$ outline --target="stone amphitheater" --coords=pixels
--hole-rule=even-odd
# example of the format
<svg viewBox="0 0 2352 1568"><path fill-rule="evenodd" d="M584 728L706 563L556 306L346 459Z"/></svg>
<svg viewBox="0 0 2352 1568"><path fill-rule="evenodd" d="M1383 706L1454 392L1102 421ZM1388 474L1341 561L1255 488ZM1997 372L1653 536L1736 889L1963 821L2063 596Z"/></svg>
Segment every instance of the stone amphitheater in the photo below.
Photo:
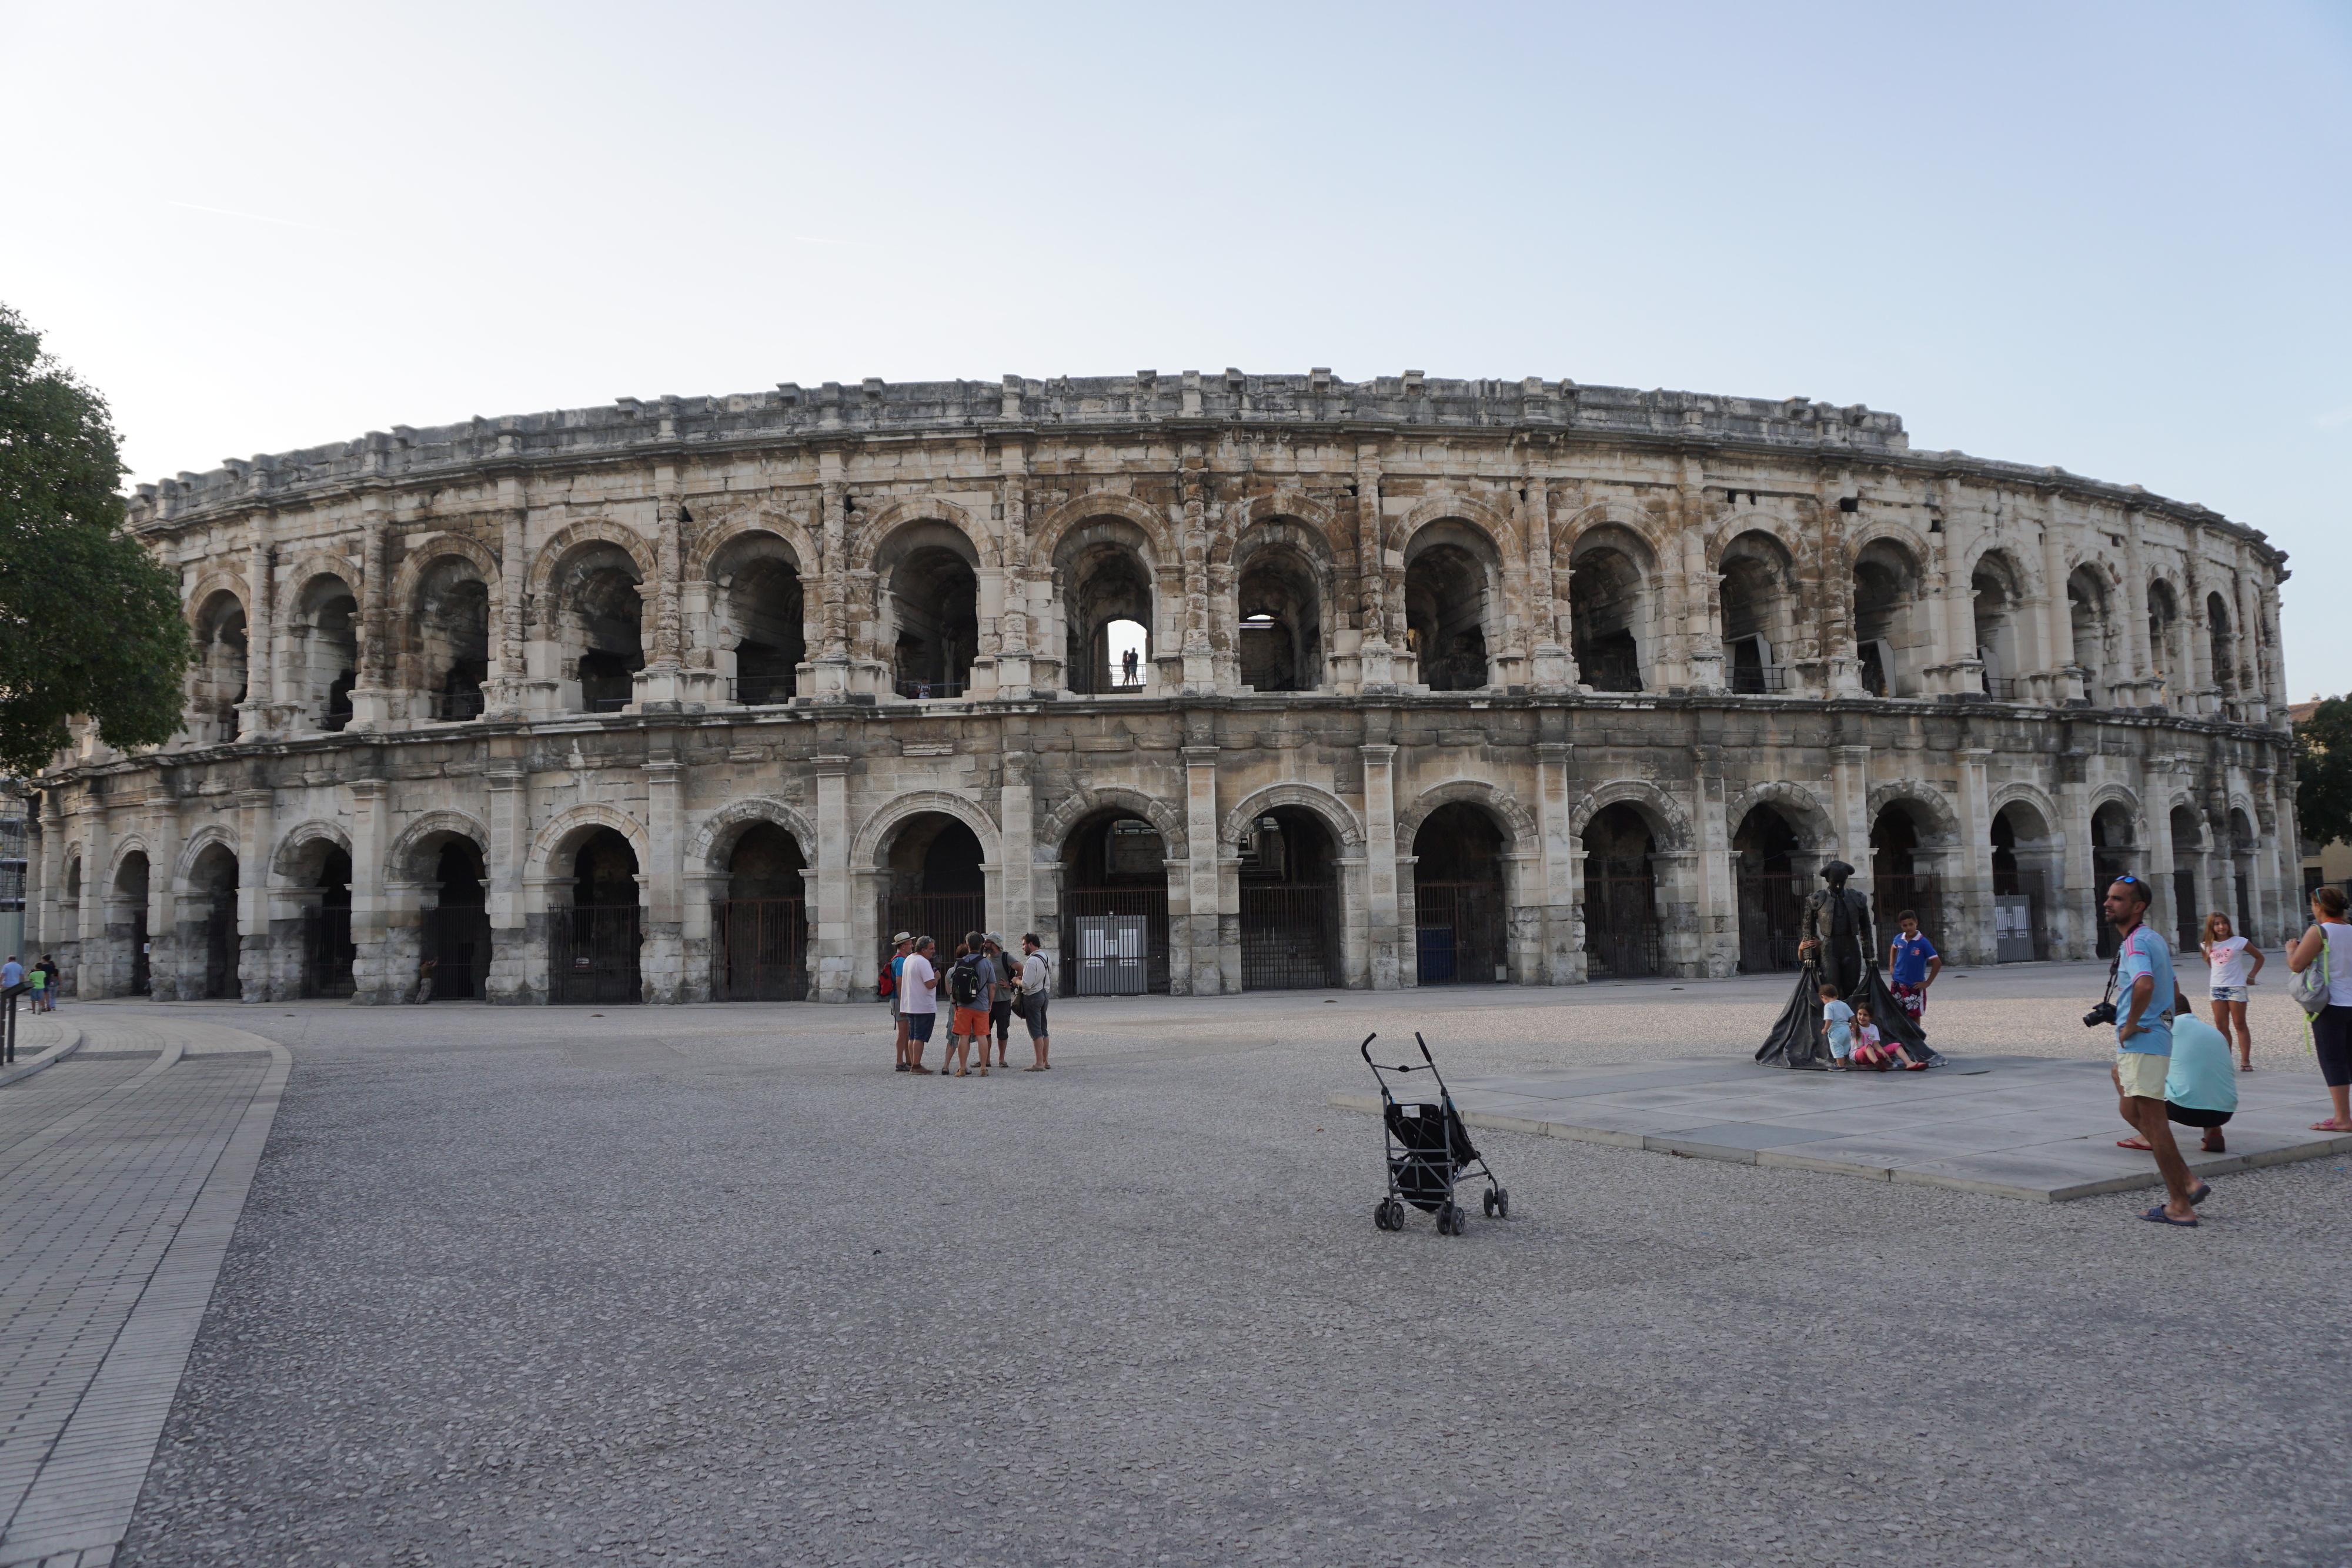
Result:
<svg viewBox="0 0 2352 1568"><path fill-rule="evenodd" d="M2096 884L2122 868L2150 875L2168 932L2218 906L2267 940L2295 914L2296 839L2278 621L2284 555L2250 527L2133 486L1910 446L1898 416L1864 408L1526 381L1339 380L1324 371L813 386L651 401L380 434L139 486L131 526L178 573L199 650L184 735L153 752L119 755L85 732L39 782L30 927L83 996L404 1000L430 960L436 996L527 1003L870 998L892 930L1039 932L1067 992L1178 992L1718 976L1791 966L1793 910L1823 861L1849 861L1883 915L1916 907L1948 954L1972 963L2093 954Z"/></svg>

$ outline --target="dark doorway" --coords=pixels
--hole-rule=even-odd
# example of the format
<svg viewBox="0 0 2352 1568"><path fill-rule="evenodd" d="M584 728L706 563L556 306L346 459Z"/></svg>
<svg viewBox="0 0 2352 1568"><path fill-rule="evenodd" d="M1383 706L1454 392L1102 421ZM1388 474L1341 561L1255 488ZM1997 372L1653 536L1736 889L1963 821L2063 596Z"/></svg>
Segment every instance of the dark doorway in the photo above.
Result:
<svg viewBox="0 0 2352 1568"><path fill-rule="evenodd" d="M125 856L116 877L115 891L124 905L123 935L129 945L129 992L134 995L149 995L152 988L148 915L150 889L150 863L145 853L135 851Z"/></svg>
<svg viewBox="0 0 2352 1568"><path fill-rule="evenodd" d="M1733 848L1739 852L1738 879L1740 917L1741 972L1749 974L1794 971L1799 966L1797 951L1799 925L1805 897L1804 873L1795 862L1801 847L1793 827L1777 809L1759 804L1748 811L1733 839Z"/></svg>
<svg viewBox="0 0 2352 1568"><path fill-rule="evenodd" d="M453 837L444 842L436 861L437 906L426 912L423 924L421 957L434 959L434 999L484 998L492 949L487 906L486 871L481 850L469 840Z"/></svg>
<svg viewBox="0 0 2352 1568"><path fill-rule="evenodd" d="M2169 820L2175 860L2172 883L2176 946L2184 952L2197 950L2201 940L2205 900L2200 883L2199 861L2205 841L2204 826L2195 811L2183 805L2173 808Z"/></svg>
<svg viewBox="0 0 2352 1568"><path fill-rule="evenodd" d="M1490 816L1475 805L1457 801L1438 808L1422 823L1413 839L1416 918L1415 956L1418 984L1501 983L1508 980L1507 936L1508 918L1504 875L1505 835Z"/></svg>
<svg viewBox="0 0 2352 1568"><path fill-rule="evenodd" d="M1088 820L1072 831L1063 848L1064 886L1061 903L1062 991L1066 995L1164 994L1169 990L1169 917L1165 841L1150 821L1131 812L1111 811Z"/></svg>
<svg viewBox="0 0 2352 1568"><path fill-rule="evenodd" d="M2135 841L2131 820L2119 805L2110 800L2095 810L2092 822L2094 887L2092 894L2094 928L2097 932L2096 951L2100 957L2113 957L2120 948L2120 937L2105 915L2104 902L2106 892L2116 878L2129 872Z"/></svg>
<svg viewBox="0 0 2352 1568"><path fill-rule="evenodd" d="M1284 806L1257 816L1240 843L1239 927L1244 990L1328 988L1340 985L1340 919L1338 896L1336 844L1318 815L1306 808Z"/></svg>
<svg viewBox="0 0 2352 1568"><path fill-rule="evenodd" d="M347 851L329 845L320 852L311 885L320 890L317 901L304 909L301 994L308 998L348 998L356 991L353 966L356 955L352 928L351 859Z"/></svg>
<svg viewBox="0 0 2352 1568"><path fill-rule="evenodd" d="M239 960L241 943L237 906L238 857L217 842L201 852L191 872L192 889L202 901L205 913L195 924L189 946L202 961L196 994L204 999L241 999Z"/></svg>
<svg viewBox="0 0 2352 1568"><path fill-rule="evenodd" d="M790 561L772 555L751 559L730 574L729 602L742 640L735 646L736 674L734 699L750 706L788 703L796 695L797 669L804 655L803 588L796 567Z"/></svg>
<svg viewBox="0 0 2352 1568"><path fill-rule="evenodd" d="M1438 542L1419 552L1408 568L1405 580L1405 601L1409 645L1418 655L1421 683L1433 691L1481 689L1488 684L1487 649L1484 631L1486 589L1486 572L1478 558L1461 544Z"/></svg>
<svg viewBox="0 0 2352 1568"><path fill-rule="evenodd" d="M805 860L795 835L778 824L762 821L751 825L737 841L730 857L727 897L713 904L714 957L719 1000L805 1000L808 991Z"/></svg>
<svg viewBox="0 0 2352 1568"><path fill-rule="evenodd" d="M972 830L955 817L927 812L909 819L894 840L887 858L887 889L882 896L878 938L880 962L887 964L892 933L903 929L919 937L929 934L940 943L936 963L942 968L969 931L985 931L985 879L982 846Z"/></svg>
<svg viewBox="0 0 2352 1568"><path fill-rule="evenodd" d="M1585 829L1584 904L1588 978L1626 978L1658 975L1664 968L1663 941L1653 865L1655 843L1652 830L1633 807L1622 801L1599 811Z"/></svg>
<svg viewBox="0 0 2352 1568"><path fill-rule="evenodd" d="M627 839L614 829L596 829L575 851L572 904L550 908L550 1000L559 1004L623 1005L641 1001L641 908L636 878L638 861Z"/></svg>
<svg viewBox="0 0 2352 1568"><path fill-rule="evenodd" d="M964 695L978 642L978 585L974 567L955 550L941 545L925 545L911 551L893 572L889 587L898 631L893 654L895 688L899 695L919 700Z"/></svg>
<svg viewBox="0 0 2352 1568"><path fill-rule="evenodd" d="M1923 933L1939 945L1945 938L1940 893L1933 876L1920 870L1918 823L1908 809L1898 803L1890 803L1880 810L1872 828L1874 915L1881 938L1899 930L1898 918L1906 908L1916 915Z"/></svg>

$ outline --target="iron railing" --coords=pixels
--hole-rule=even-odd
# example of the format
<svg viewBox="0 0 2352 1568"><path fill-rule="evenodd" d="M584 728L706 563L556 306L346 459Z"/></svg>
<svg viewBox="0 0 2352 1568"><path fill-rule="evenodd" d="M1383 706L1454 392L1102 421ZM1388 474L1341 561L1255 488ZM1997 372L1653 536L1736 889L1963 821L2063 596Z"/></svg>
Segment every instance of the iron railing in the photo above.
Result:
<svg viewBox="0 0 2352 1568"><path fill-rule="evenodd" d="M202 944L205 959L203 995L205 999L236 999L242 995L239 965L240 938L234 891L209 901Z"/></svg>
<svg viewBox="0 0 2352 1568"><path fill-rule="evenodd" d="M1736 665L1731 673L1731 689L1734 694L1757 695L1785 692L1788 688L1789 669L1783 665Z"/></svg>
<svg viewBox="0 0 2352 1568"><path fill-rule="evenodd" d="M1076 921L1082 917L1140 917L1145 923L1144 946L1145 990L1164 995L1170 988L1168 896L1165 889L1073 888L1063 891L1061 904L1063 964L1061 986L1063 995L1106 994L1084 989L1079 973L1082 962Z"/></svg>
<svg viewBox="0 0 2352 1568"><path fill-rule="evenodd" d="M985 896L982 893L885 894L880 901L878 939L881 963L886 967L891 951L890 936L902 929L919 938L928 934L937 941L935 966L943 969L968 932L985 931Z"/></svg>
<svg viewBox="0 0 2352 1568"><path fill-rule="evenodd" d="M1791 972L1800 967L1798 952L1800 925L1809 888L1806 878L1801 873L1747 865L1743 861L1738 881L1742 973Z"/></svg>
<svg viewBox="0 0 2352 1568"><path fill-rule="evenodd" d="M803 1001L808 994L806 900L803 899L734 899L713 901L714 989L719 999L729 1001Z"/></svg>
<svg viewBox="0 0 2352 1568"><path fill-rule="evenodd" d="M1608 861L1588 858L1585 880L1586 948L1589 977L1625 978L1657 975L1664 971L1663 934L1656 910L1654 877L1646 861Z"/></svg>
<svg viewBox="0 0 2352 1568"><path fill-rule="evenodd" d="M1507 979L1507 911L1500 881L1416 882L1416 972L1419 985L1500 982Z"/></svg>
<svg viewBox="0 0 2352 1568"><path fill-rule="evenodd" d="M307 998L347 998L355 994L356 985L353 971L356 951L352 930L352 912L349 904L316 906L303 911L301 993Z"/></svg>
<svg viewBox="0 0 2352 1568"><path fill-rule="evenodd" d="M898 695L916 700L926 700L960 697L965 694L969 683L945 680L899 680L895 686Z"/></svg>
<svg viewBox="0 0 2352 1568"><path fill-rule="evenodd" d="M485 696L479 687L472 687L455 691L431 694L431 716L436 720L451 722L466 721L479 717L485 710Z"/></svg>
<svg viewBox="0 0 2352 1568"><path fill-rule="evenodd" d="M790 702L796 695L796 674L787 674L776 675L740 675L730 678L728 684L728 700L746 706L776 706Z"/></svg>
<svg viewBox="0 0 2352 1568"><path fill-rule="evenodd" d="M631 695L596 696L583 698L583 710L593 713L616 713L627 706L634 699Z"/></svg>
<svg viewBox="0 0 2352 1568"><path fill-rule="evenodd" d="M1940 947L1945 939L1945 920L1941 894L1933 876L1917 873L1875 873L1873 879L1874 935L1881 958L1895 934L1899 933L1898 915L1907 908L1916 914L1922 932Z"/></svg>
<svg viewBox="0 0 2352 1568"><path fill-rule="evenodd" d="M624 1005L641 1000L640 944L642 910L639 904L574 905L549 911L550 1002L576 1005Z"/></svg>
<svg viewBox="0 0 2352 1568"><path fill-rule="evenodd" d="M2019 682L2016 677L2002 677L1987 674L1982 677L1982 686L1986 695L1994 700L2007 702L2016 700Z"/></svg>
<svg viewBox="0 0 2352 1568"><path fill-rule="evenodd" d="M1321 884L1243 884L1238 893L1244 990L1330 988L1340 984L1337 888Z"/></svg>
<svg viewBox="0 0 2352 1568"><path fill-rule="evenodd" d="M484 997L493 947L487 909L481 904L445 904L427 912L423 925L424 950L421 956L435 959L433 998L436 999L460 999Z"/></svg>

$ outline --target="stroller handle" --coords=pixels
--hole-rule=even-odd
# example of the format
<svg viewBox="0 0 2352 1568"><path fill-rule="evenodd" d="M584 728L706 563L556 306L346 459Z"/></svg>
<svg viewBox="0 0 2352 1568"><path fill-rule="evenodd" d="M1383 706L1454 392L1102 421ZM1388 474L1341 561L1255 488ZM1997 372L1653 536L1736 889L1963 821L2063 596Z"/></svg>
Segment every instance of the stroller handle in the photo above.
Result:
<svg viewBox="0 0 2352 1568"><path fill-rule="evenodd" d="M1414 1037L1425 1061L1433 1067L1433 1060L1431 1058L1420 1031L1416 1030Z"/></svg>
<svg viewBox="0 0 2352 1568"><path fill-rule="evenodd" d="M1378 1037L1377 1031L1367 1035L1360 1046L1360 1051L1368 1065L1371 1065L1369 1051L1369 1045Z"/></svg>

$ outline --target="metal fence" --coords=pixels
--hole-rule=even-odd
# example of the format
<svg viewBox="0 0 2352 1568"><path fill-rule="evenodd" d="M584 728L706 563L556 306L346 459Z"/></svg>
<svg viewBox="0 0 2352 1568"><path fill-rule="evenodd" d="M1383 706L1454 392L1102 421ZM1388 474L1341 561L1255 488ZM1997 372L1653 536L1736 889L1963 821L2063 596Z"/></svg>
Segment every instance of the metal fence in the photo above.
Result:
<svg viewBox="0 0 2352 1568"><path fill-rule="evenodd" d="M1588 860L1585 884L1586 948L1589 977L1625 978L1657 975L1664 971L1663 935L1656 910L1654 878L1646 862Z"/></svg>
<svg viewBox="0 0 2352 1568"><path fill-rule="evenodd" d="M1789 670L1785 665L1736 665L1731 672L1731 690L1736 694L1757 695L1785 692L1789 686Z"/></svg>
<svg viewBox="0 0 2352 1568"><path fill-rule="evenodd" d="M804 1000L808 993L806 901L803 899L714 900L713 914L715 988L720 1000Z"/></svg>
<svg viewBox="0 0 2352 1568"><path fill-rule="evenodd" d="M1147 921L1141 915L1076 915L1069 923L1076 939L1065 960L1065 971L1072 976L1071 993L1081 996L1140 995L1146 992L1148 977L1146 953Z"/></svg>
<svg viewBox="0 0 2352 1568"><path fill-rule="evenodd" d="M479 687L473 687L452 692L436 693L431 695L431 715L434 719L447 722L467 721L479 717L485 710L485 697ZM436 995L440 994L436 979Z"/></svg>
<svg viewBox="0 0 2352 1568"><path fill-rule="evenodd" d="M901 929L916 936L931 936L939 942L934 962L942 969L969 931L986 931L983 893L884 895L880 901L878 940L880 963L887 966L891 949L890 936ZM1020 934L1007 934L1016 946Z"/></svg>
<svg viewBox="0 0 2352 1568"><path fill-rule="evenodd" d="M967 691L967 683L943 680L901 680L896 683L897 695L917 700L960 697Z"/></svg>
<svg viewBox="0 0 2352 1568"><path fill-rule="evenodd" d="M1801 873L1786 870L1769 870L1741 863L1738 882L1742 973L1791 972L1799 967L1800 926L1808 892L1807 878Z"/></svg>
<svg viewBox="0 0 2352 1568"><path fill-rule="evenodd" d="M640 940L642 910L638 904L576 905L549 910L550 1001L560 1005L625 1005L641 1000Z"/></svg>
<svg viewBox="0 0 2352 1568"><path fill-rule="evenodd" d="M236 999L242 995L239 970L239 939L234 891L210 901L201 939L205 958L203 996L207 998Z"/></svg>
<svg viewBox="0 0 2352 1568"><path fill-rule="evenodd" d="M1170 986L1168 957L1170 941L1168 900L1165 889L1070 888L1063 891L1061 902L1063 969L1062 988L1064 995L1110 994L1086 990L1072 956L1081 952L1076 922L1081 919L1114 917L1139 918L1143 921L1142 951L1145 991L1165 995ZM1006 934L1017 944L1019 933Z"/></svg>
<svg viewBox="0 0 2352 1568"><path fill-rule="evenodd" d="M728 681L729 700L747 706L774 706L790 702L796 695L796 675L790 674L780 674L736 676Z"/></svg>
<svg viewBox="0 0 2352 1568"><path fill-rule="evenodd" d="M1884 950L1898 929L1897 915L1907 908L1916 913L1922 932L1940 948L1945 940L1945 918L1941 895L1934 878L1927 874L1885 873L1874 876L1873 915L1878 946Z"/></svg>
<svg viewBox="0 0 2352 1568"><path fill-rule="evenodd" d="M424 957L436 959L433 996L437 999L486 997L488 971L491 956L491 939L487 908L478 904L467 905L444 905L426 912L423 924Z"/></svg>
<svg viewBox="0 0 2352 1568"><path fill-rule="evenodd" d="M1338 943L1339 926L1335 886L1312 884L1243 884L1238 893L1244 990L1329 988L1339 985Z"/></svg>
<svg viewBox="0 0 2352 1568"><path fill-rule="evenodd" d="M308 998L348 998L355 994L356 984L352 967L357 953L352 932L352 914L349 904L314 906L303 912L301 993Z"/></svg>
<svg viewBox="0 0 2352 1568"><path fill-rule="evenodd" d="M1415 882L1417 980L1420 985L1501 982L1507 979L1507 912L1500 882Z"/></svg>

